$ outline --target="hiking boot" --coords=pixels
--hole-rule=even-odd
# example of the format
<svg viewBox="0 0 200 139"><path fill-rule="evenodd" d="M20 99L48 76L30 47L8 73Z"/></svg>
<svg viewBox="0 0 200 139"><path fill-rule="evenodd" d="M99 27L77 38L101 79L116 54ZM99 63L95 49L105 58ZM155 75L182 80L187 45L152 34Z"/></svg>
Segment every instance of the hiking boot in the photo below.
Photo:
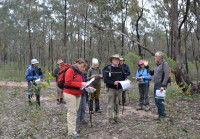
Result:
<svg viewBox="0 0 200 139"><path fill-rule="evenodd" d="M146 105L144 108L145 111L149 111L150 109L149 105Z"/></svg>
<svg viewBox="0 0 200 139"><path fill-rule="evenodd" d="M101 113L103 112L99 109L99 110L94 111L97 113Z"/></svg>
<svg viewBox="0 0 200 139"><path fill-rule="evenodd" d="M109 123L112 124L116 124L116 122L113 118L109 118Z"/></svg>
<svg viewBox="0 0 200 139"><path fill-rule="evenodd" d="M138 106L140 105L136 106L136 110L142 110L142 106Z"/></svg>
<svg viewBox="0 0 200 139"><path fill-rule="evenodd" d="M114 120L118 123L122 123L122 121L120 117L115 117Z"/></svg>
<svg viewBox="0 0 200 139"><path fill-rule="evenodd" d="M76 128L76 132L79 134L80 133L80 129Z"/></svg>

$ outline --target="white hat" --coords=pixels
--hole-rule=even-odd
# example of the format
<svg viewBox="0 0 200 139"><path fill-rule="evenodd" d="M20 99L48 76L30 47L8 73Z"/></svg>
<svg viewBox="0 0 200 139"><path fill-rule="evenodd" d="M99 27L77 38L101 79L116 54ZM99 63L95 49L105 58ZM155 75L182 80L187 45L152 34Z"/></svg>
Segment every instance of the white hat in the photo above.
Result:
<svg viewBox="0 0 200 139"><path fill-rule="evenodd" d="M99 64L99 63L98 59L94 58L92 60L92 64Z"/></svg>
<svg viewBox="0 0 200 139"><path fill-rule="evenodd" d="M126 60L122 57L120 57L120 61L124 61Z"/></svg>
<svg viewBox="0 0 200 139"><path fill-rule="evenodd" d="M37 59L32 59L31 62L31 64L38 64L39 62L38 63Z"/></svg>

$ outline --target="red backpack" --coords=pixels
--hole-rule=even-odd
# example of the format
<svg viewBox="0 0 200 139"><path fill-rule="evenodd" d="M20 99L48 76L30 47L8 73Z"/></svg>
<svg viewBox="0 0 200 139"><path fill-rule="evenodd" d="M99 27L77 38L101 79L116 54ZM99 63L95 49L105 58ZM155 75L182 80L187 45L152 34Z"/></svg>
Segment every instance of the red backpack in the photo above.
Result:
<svg viewBox="0 0 200 139"><path fill-rule="evenodd" d="M57 85L60 89L67 88L67 86L65 84L65 74L68 69L71 68L74 70L75 74L73 77L74 79L76 77L77 73L77 71L72 65L68 64L62 64L60 68L60 69L57 80Z"/></svg>

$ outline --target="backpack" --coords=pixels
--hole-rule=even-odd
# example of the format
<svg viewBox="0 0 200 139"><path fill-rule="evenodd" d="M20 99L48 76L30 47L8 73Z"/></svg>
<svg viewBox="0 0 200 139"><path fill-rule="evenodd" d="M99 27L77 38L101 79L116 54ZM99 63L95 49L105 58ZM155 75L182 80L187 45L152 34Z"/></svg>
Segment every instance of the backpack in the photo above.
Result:
<svg viewBox="0 0 200 139"><path fill-rule="evenodd" d="M104 67L102 71L104 83L106 83L106 77L105 79L106 73L106 69L109 69L109 72L111 72L111 65L108 65Z"/></svg>
<svg viewBox="0 0 200 139"><path fill-rule="evenodd" d="M170 66L169 69L169 76L167 81L167 85L169 82L171 85L171 75L172 71ZM163 73L163 81L164 79L164 71ZM163 65L165 64L162 64L163 69L164 69ZM166 61L165 60L165 62L166 62Z"/></svg>
<svg viewBox="0 0 200 139"><path fill-rule="evenodd" d="M57 82L57 86L61 89L66 88L70 88L66 86L65 83L65 75L66 71L70 68L72 68L75 73L76 74L72 77L75 78L77 74L77 71L72 65L68 64L63 64L62 66L61 64L60 70L58 74Z"/></svg>

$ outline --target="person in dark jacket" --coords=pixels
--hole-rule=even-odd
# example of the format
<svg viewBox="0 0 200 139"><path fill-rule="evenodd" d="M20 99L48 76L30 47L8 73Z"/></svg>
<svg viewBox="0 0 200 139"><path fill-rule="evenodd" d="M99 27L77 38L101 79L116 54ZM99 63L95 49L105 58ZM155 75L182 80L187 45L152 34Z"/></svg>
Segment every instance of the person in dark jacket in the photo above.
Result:
<svg viewBox="0 0 200 139"><path fill-rule="evenodd" d="M163 53L159 51L157 53L156 51L154 58L156 62L156 64L153 70L150 70L150 74L153 76L154 74L154 90L155 102L158 109L158 119L163 118L167 117L166 116L166 113L165 106L163 102L164 102L164 98L157 97L156 94L156 90L160 90L162 91L167 88L167 83L169 76L169 67L168 63L164 60L163 55ZM144 65L147 66L147 64Z"/></svg>
<svg viewBox="0 0 200 139"><path fill-rule="evenodd" d="M41 87L36 80L38 81L39 80L43 78L43 73L41 69L38 65L39 61L38 63L37 59L32 59L31 61L31 65L28 65L26 70L25 77L26 80L28 84L28 93L29 105L32 105L32 100L33 92L35 92L36 97L36 101L39 107L40 105L40 91Z"/></svg>
<svg viewBox="0 0 200 139"><path fill-rule="evenodd" d="M123 72L125 73L126 79L131 73L129 67L126 63L125 65L125 60L122 56L120 59L120 66L122 66ZM123 105L126 106L127 106L126 99L126 91L125 89L122 93L122 95L120 95L119 99L120 103L121 101Z"/></svg>
<svg viewBox="0 0 200 139"><path fill-rule="evenodd" d="M108 109L109 123L114 124L120 122L121 122L121 120L119 116L119 95L121 91L122 93L122 88L119 82L125 80L126 77L123 71L121 66L119 66L119 64L120 58L118 54L112 55L109 59L111 63L112 64L105 66L103 70L105 77L104 75L104 80L108 89Z"/></svg>
<svg viewBox="0 0 200 139"><path fill-rule="evenodd" d="M64 102L63 97L64 97L63 94L63 90L61 89L57 86L57 82L58 74L59 74L61 65L64 64L63 60L58 60L57 65L57 66L54 71L53 74L53 75L56 79L56 99L58 103L57 104L65 103L64 104L67 102Z"/></svg>

